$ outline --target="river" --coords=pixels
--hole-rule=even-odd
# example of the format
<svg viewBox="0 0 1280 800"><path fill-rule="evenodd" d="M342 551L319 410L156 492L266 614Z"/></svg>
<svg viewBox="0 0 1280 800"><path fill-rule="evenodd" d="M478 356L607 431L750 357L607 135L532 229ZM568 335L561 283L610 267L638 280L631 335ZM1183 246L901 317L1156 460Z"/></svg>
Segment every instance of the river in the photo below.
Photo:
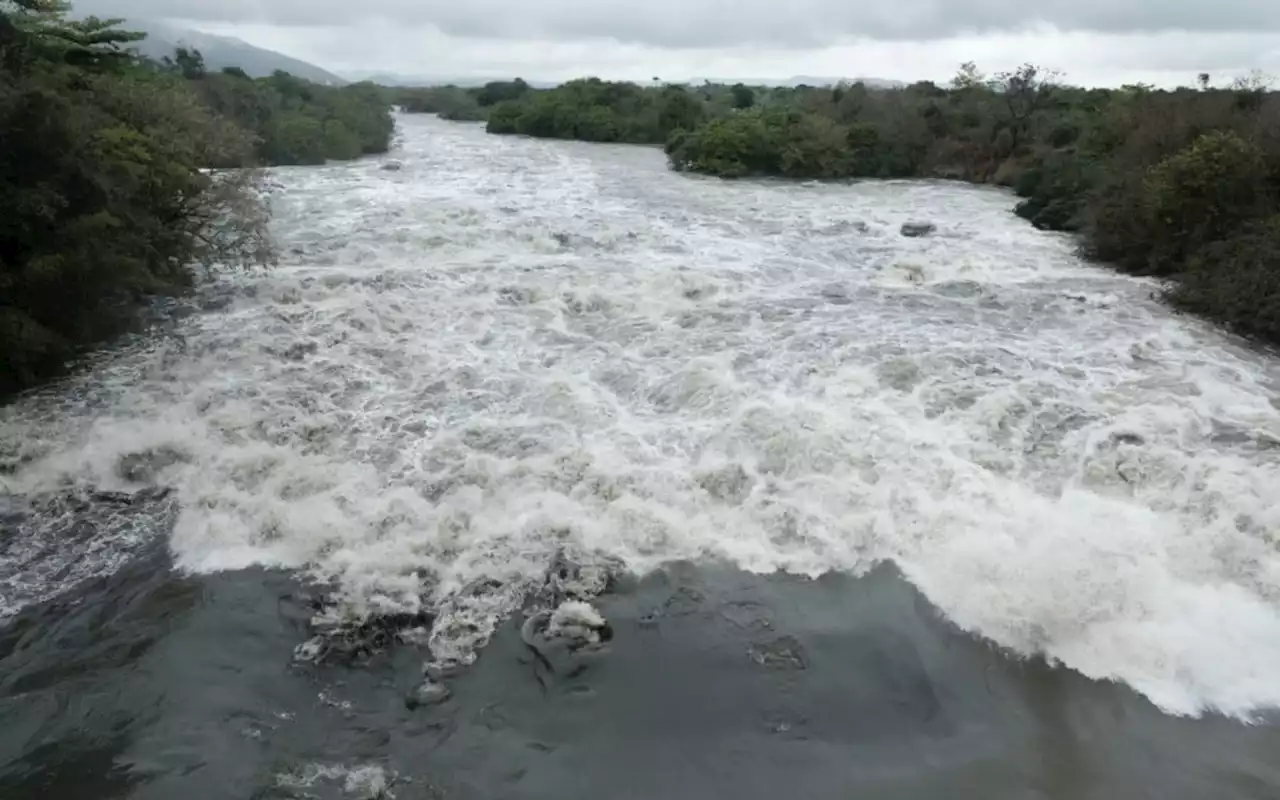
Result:
<svg viewBox="0 0 1280 800"><path fill-rule="evenodd" d="M479 126L402 115L394 171L379 160L272 171L275 224L284 257L274 270L216 277L189 301L173 302L154 331L122 341L74 377L0 410L0 796L39 798L564 797L1055 797L1280 797L1279 736L1269 713L1280 701L1280 360L1159 305L1156 284L1083 264L1066 237L1038 232L1012 215L1009 193L957 184L728 182L670 173L657 149L487 136ZM616 637L586 671L533 678L512 626L558 554L611 585L597 601ZM348 637L366 619L414 620L422 627L343 663L303 659L317 612ZM454 673L447 702L410 711L403 701L427 663ZM911 219L937 224L932 236L904 238L898 228Z"/></svg>

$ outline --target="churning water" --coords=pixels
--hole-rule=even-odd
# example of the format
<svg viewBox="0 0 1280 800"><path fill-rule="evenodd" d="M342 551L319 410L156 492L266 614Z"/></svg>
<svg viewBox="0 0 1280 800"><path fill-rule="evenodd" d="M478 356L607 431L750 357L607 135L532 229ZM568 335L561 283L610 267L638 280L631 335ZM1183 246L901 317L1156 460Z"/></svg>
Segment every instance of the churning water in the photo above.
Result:
<svg viewBox="0 0 1280 800"><path fill-rule="evenodd" d="M860 573L889 560L960 628L1021 654L1041 654L1093 678L1123 681L1170 714L1220 712L1245 718L1280 703L1280 391L1278 361L1170 312L1149 297L1157 286L1082 264L1068 239L1039 233L1012 215L1007 193L939 183L802 184L708 180L670 174L657 150L489 137L478 127L403 117L400 172L371 162L276 171L275 214L284 260L272 272L223 276L201 293L192 312L163 331L121 347L75 380L0 409L0 521L10 520L0 551L0 617L45 600L84 578L109 574L157 537L166 537L176 565L197 574L262 566L291 569L336 587L341 616L432 609L431 658L467 663L561 549L582 562L621 563L639 573L673 559L722 560L752 572ZM935 235L909 240L897 232L907 219L935 222Z"/></svg>

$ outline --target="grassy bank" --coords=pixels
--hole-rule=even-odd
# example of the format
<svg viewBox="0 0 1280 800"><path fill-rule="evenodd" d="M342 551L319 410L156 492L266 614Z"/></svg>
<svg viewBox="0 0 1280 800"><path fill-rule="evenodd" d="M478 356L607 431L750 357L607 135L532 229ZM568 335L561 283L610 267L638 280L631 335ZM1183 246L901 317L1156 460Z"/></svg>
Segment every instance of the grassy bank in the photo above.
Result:
<svg viewBox="0 0 1280 800"><path fill-rule="evenodd" d="M148 296L181 291L193 282L196 270L209 265L249 266L270 263L274 256L256 165L313 163L387 150L393 126L385 96L373 86L322 87L282 74L255 81L236 71L207 75L198 54L180 51L163 63L140 60L130 49L142 36L121 30L111 21L67 19L68 5L52 0L0 0L0 208L0 398L59 373L73 356L127 328ZM207 174L201 167L245 167Z"/></svg>
<svg viewBox="0 0 1280 800"><path fill-rule="evenodd" d="M1244 335L1280 343L1280 98L1257 77L1217 89L1202 75L1198 87L1166 91L1138 85L1106 90L1071 87L1032 65L989 77L967 63L946 87L924 81L898 90L862 86L773 88L713 85L648 87L591 80L574 81L552 90L529 90L492 106L487 117L490 132L599 141L663 142L672 169L726 177L773 176L808 179L945 178L1009 186L1022 198L1016 212L1041 229L1078 232L1082 254L1126 272L1173 279L1167 298L1177 307L1213 319Z"/></svg>

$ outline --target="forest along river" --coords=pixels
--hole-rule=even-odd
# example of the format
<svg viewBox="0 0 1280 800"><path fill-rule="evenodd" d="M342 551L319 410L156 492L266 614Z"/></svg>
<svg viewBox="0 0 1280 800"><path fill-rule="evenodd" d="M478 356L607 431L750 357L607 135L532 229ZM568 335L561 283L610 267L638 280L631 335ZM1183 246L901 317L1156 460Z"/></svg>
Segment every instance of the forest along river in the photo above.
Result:
<svg viewBox="0 0 1280 800"><path fill-rule="evenodd" d="M273 172L283 263L272 272L225 276L71 381L0 410L0 797L25 798L580 797L1206 798L1280 797L1280 741L1270 710L1280 704L1280 362L1154 303L1155 286L1082 264L1068 239L1039 233L1012 215L1010 194L946 183L804 184L707 180L668 173L659 150L485 136L482 127L403 116L396 172L377 161ZM523 604L556 564L612 624L609 646L556 663L533 656L518 634ZM448 687L410 709L425 666ZM935 222L931 237L901 237L906 220Z"/></svg>

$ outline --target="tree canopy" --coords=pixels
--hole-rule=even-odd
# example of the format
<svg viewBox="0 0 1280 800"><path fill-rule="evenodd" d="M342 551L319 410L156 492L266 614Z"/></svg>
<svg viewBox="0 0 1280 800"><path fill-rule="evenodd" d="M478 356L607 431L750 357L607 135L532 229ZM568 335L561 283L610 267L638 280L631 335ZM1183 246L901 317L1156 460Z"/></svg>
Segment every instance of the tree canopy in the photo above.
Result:
<svg viewBox="0 0 1280 800"><path fill-rule="evenodd" d="M675 130L693 129L705 118L702 103L683 87L672 85L656 88L643 88L631 83L605 81L591 78L569 82L552 90L523 92L518 97L498 102L489 112L487 129L492 133L515 133L544 138L570 138L590 141L663 144Z"/></svg>
<svg viewBox="0 0 1280 800"><path fill-rule="evenodd" d="M279 71L268 77L251 80L243 71L232 67L215 73L207 73L200 51L180 48L163 65L191 82L198 97L218 114L230 120L254 136L256 160L269 165L318 165L330 160L347 160L388 150L395 129L390 112L390 100L383 89L368 82L336 87L317 84Z"/></svg>
<svg viewBox="0 0 1280 800"><path fill-rule="evenodd" d="M0 396L59 372L76 353L128 327L148 295L182 290L202 266L250 266L270 263L275 256L267 228L268 210L254 164L317 163L387 149L393 126L384 95L373 86L319 87L281 73L256 82L234 71L207 75L198 52L181 50L160 64L140 59L131 48L143 35L120 29L120 20L69 19L68 4L54 0L3 0L0 4L0 129L5 132L0 154L0 342Z"/></svg>

